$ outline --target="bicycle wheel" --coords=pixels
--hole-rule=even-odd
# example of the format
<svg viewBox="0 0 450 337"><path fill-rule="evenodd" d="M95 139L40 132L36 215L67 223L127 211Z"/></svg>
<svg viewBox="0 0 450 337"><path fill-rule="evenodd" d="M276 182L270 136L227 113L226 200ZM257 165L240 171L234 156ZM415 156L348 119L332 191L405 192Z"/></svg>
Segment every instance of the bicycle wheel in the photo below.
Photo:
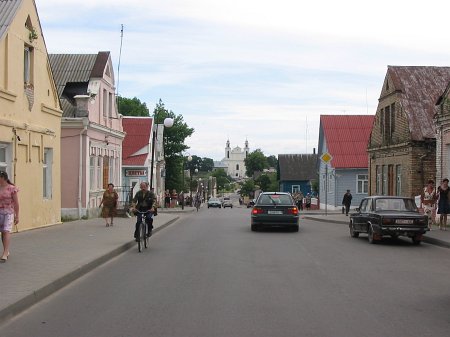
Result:
<svg viewBox="0 0 450 337"><path fill-rule="evenodd" d="M148 228L147 230L147 224L143 223L143 236L144 248L147 248L148 246L149 239L147 235Z"/></svg>
<svg viewBox="0 0 450 337"><path fill-rule="evenodd" d="M140 222L137 233L137 239L138 247L138 251L141 252L142 250L142 242L143 238L142 235L141 231L142 232L141 228L143 227L143 223L141 222Z"/></svg>
<svg viewBox="0 0 450 337"><path fill-rule="evenodd" d="M140 223L139 230L138 236L139 234L138 246L139 252L141 252L145 245L145 237L146 231L145 229L146 225L144 221L143 221Z"/></svg>

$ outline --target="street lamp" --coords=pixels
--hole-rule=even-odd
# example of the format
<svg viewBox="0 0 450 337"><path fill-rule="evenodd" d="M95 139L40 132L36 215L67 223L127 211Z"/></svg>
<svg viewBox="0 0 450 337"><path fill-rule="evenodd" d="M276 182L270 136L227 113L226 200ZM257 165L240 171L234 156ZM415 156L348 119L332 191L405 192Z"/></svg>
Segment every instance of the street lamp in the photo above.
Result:
<svg viewBox="0 0 450 337"><path fill-rule="evenodd" d="M150 177L150 191L153 187L153 183L154 165L154 160L156 144L155 143L157 140L157 136L159 124L156 123L156 114L154 114L153 119L153 123L152 146L151 162ZM168 117L166 118L165 118L163 123L164 127L168 128L172 127L174 123L174 119ZM155 130L155 126L156 124L156 128Z"/></svg>
<svg viewBox="0 0 450 337"><path fill-rule="evenodd" d="M192 205L192 180L193 172L198 173L198 168L195 168L195 170L190 169L190 183L189 190L190 188L190 193L191 207Z"/></svg>

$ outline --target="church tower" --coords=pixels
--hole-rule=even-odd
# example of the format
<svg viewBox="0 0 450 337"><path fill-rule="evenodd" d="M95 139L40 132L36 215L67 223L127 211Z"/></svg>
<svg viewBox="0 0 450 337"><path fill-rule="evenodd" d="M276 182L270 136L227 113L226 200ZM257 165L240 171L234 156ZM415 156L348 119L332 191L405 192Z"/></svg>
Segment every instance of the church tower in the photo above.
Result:
<svg viewBox="0 0 450 337"><path fill-rule="evenodd" d="M244 150L245 154L245 158L247 158L249 153L249 144L247 139L246 138Z"/></svg>
<svg viewBox="0 0 450 337"><path fill-rule="evenodd" d="M229 138L226 143L225 152L225 157L226 159L230 159L230 154L231 150Z"/></svg>

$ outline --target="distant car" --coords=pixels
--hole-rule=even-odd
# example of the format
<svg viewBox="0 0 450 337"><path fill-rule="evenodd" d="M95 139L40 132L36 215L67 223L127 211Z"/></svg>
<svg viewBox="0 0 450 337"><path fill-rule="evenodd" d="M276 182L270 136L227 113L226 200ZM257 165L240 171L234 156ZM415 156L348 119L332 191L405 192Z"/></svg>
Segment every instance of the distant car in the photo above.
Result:
<svg viewBox="0 0 450 337"><path fill-rule="evenodd" d="M349 227L351 237L357 238L360 233L367 233L369 243L377 243L385 236L390 236L394 238L401 236L405 236L411 238L414 244L420 244L424 235L428 230L428 217L419 213L414 199L405 197L383 196L371 196L363 199L360 204L355 213L350 214L350 220Z"/></svg>
<svg viewBox="0 0 450 337"><path fill-rule="evenodd" d="M228 207L233 208L233 205L231 199L228 197L224 197L222 203L222 207L224 208Z"/></svg>
<svg viewBox="0 0 450 337"><path fill-rule="evenodd" d="M287 228L297 232L299 231L299 212L294 200L289 193L277 192L262 192L259 196L254 205L251 214L251 230L256 231L262 228L274 227L281 228Z"/></svg>
<svg viewBox="0 0 450 337"><path fill-rule="evenodd" d="M256 199L254 199L250 200L247 204L247 208L250 208L254 206L255 204Z"/></svg>
<svg viewBox="0 0 450 337"><path fill-rule="evenodd" d="M217 198L212 197L208 200L207 205L208 208L212 207L221 208L222 206L222 205L219 199Z"/></svg>

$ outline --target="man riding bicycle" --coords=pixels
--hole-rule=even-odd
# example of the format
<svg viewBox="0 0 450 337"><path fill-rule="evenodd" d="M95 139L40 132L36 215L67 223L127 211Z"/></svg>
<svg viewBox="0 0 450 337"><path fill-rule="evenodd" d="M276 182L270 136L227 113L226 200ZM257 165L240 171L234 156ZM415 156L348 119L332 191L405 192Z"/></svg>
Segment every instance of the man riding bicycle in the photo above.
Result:
<svg viewBox="0 0 450 337"><path fill-rule="evenodd" d="M133 198L132 203L131 210L136 210L137 220L135 228L134 237L137 241L138 239L139 224L141 223L143 215L145 217L145 221L147 225L147 237L150 237L152 235L153 223L153 214L157 212L152 209L156 198L153 192L148 190L149 184L146 182L140 182L140 189Z"/></svg>

